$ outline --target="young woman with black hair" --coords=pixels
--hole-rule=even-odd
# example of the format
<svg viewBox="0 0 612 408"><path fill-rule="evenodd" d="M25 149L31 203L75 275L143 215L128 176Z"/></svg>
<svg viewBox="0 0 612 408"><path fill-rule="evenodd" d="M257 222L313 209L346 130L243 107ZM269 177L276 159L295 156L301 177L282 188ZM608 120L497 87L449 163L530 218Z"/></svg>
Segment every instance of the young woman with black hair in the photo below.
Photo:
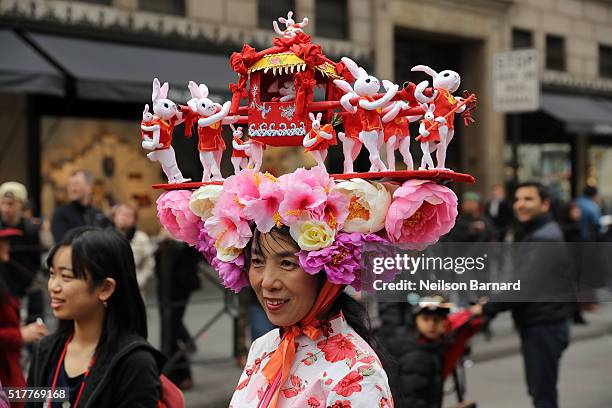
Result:
<svg viewBox="0 0 612 408"><path fill-rule="evenodd" d="M348 408L393 407L393 402L385 369L373 347L375 342L369 329L367 316L363 307L343 292L344 285L330 283L325 273L309 274L301 267L297 253L300 247L291 237L288 226L280 226L264 234L256 230L251 241L244 250L249 282L270 321L279 327L256 340L250 350L247 363L230 404L232 408L286 407L290 406Z"/></svg>
<svg viewBox="0 0 612 408"><path fill-rule="evenodd" d="M137 283L133 255L128 242L116 232L90 227L83 227L72 230L51 250L47 262L49 273L48 289L53 313L59 320L59 327L56 333L46 338L35 347L28 379L28 387L69 388L69 407L141 407L151 408L156 407L160 398L160 372L165 358L146 341L147 328L145 307ZM29 403L33 407L66 407L61 402Z"/></svg>

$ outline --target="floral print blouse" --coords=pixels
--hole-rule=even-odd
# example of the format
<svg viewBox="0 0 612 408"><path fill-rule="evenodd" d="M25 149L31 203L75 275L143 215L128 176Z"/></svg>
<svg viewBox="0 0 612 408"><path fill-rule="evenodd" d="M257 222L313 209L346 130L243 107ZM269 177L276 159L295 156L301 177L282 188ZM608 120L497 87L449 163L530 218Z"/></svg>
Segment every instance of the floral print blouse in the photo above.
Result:
<svg viewBox="0 0 612 408"><path fill-rule="evenodd" d="M393 408L393 402L387 376L377 356L370 346L348 325L342 314L323 326L323 333L320 338L314 341L302 334L296 338L296 355L287 380L280 390L277 408ZM268 386L266 379L261 371L280 342L279 329L275 329L255 341L249 350L248 360L230 403L230 408L258 408Z"/></svg>

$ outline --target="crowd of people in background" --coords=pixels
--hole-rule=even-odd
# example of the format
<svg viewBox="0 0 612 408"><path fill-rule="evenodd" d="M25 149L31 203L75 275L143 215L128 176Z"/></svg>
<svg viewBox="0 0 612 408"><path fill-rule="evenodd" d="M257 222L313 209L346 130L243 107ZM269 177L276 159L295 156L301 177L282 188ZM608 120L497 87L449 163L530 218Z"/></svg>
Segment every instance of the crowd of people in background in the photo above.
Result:
<svg viewBox="0 0 612 408"><path fill-rule="evenodd" d="M587 324L581 312L598 306L592 301L579 303L575 301L525 302L509 301L500 295L488 299L482 299L469 309L472 317L464 316L463 326L449 319L449 309L439 306L430 310L419 305L415 307L405 304L380 303L380 317L383 323L380 329L383 338L399 364L400 389L397 402L406 407L442 407L442 383L449 374L449 365L456 363L456 346L465 340L465 333L473 334L473 330L488 331L488 324L500 313L510 311L521 343L526 385L535 408L558 408L557 382L562 354L570 344L570 323ZM486 201L477 192L465 192L459 199L459 212L454 229L444 238L444 242L502 242L526 244L523 248L535 247L540 243L581 242L593 242L610 239L612 227L605 231L600 224L601 213L597 188L585 187L583 195L574 201L562 203L552 197L548 188L537 182L525 182L516 187L512 198L508 199L501 185L494 185ZM557 266L542 268L540 264L535 264L532 257L524 256L515 264L515 269L522 269L545 284L555 283L556 277L538 275L535 271L554 270ZM543 262L562 262L562 257L554 254L539 260ZM561 292L571 293L572 289L558 287ZM457 327L463 327L463 336L456 333Z"/></svg>
<svg viewBox="0 0 612 408"><path fill-rule="evenodd" d="M74 241L85 247L92 243L82 242L81 235L93 237L84 227L113 229L128 242L131 249L136 280L133 286L144 299L152 290L152 282L157 281L157 299L169 307L161 308L162 322L170 322L171 327L162 326L161 351L170 357L181 351L172 361L174 368L167 371L168 377L182 389L192 388L193 380L185 351L196 347L183 319L191 294L200 287L198 264L203 259L195 250L176 240L163 230L154 238L138 228L138 208L130 203L114 203L108 215L91 205L94 180L88 172L80 170L70 176L67 185L68 202L57 207L50 222L36 218L25 187L16 181L0 184L0 382L5 386L17 387L27 385L23 372L22 350L48 336L46 291L61 293L71 287L68 283L88 278L77 271L61 248L74 248ZM445 301L423 302L413 308L405 304L378 304L366 295L357 293L354 298L367 302L374 328L397 361L396 385L402 390L397 394L397 407L441 407L443 398L442 385L450 374L469 338L480 329L487 330L487 322L501 312L511 311L521 342L527 385L535 407L558 407L556 385L561 357L570 340L570 322L586 324L582 311L596 307L595 303L508 303L495 298L480 302L458 315L451 313ZM444 240L452 242L589 242L612 239L612 227L602 228L598 190L592 187L585 188L582 196L568 203L559 204L539 182L520 184L509 199L502 184L493 186L486 200L475 192L466 192L460 198L459 214L454 228ZM62 336L55 335L41 354L34 354L29 375L36 385L45 386L49 371L38 366L41 360L49 358L59 348L65 347L74 365L69 371L77 372L91 362L86 348L92 345L87 331L61 332ZM134 386L143 388L158 386L162 359L146 342L146 326L133 326L121 319L116 327L99 327L91 333L97 339L118 329L125 323L126 333L136 336L138 344L150 354L133 357L151 373L149 380ZM249 296L247 312L252 341L273 328L255 297ZM126 278L101 273L94 280L99 288L98 299L90 299L92 314L101 307L109 308L101 295L109 280ZM47 268L57 285L47 284L50 275L43 275L42 257L54 243L61 245L53 247ZM105 347L125 347L131 336L116 338ZM65 371L59 381L70 388L78 383ZM28 316L23 322L20 317L23 299ZM64 299L58 295L55 306L61 311ZM76 322L81 316L75 312L68 317ZM140 308L137 319L147 319ZM58 268L67 271L64 279ZM4 402L0 393L0 408Z"/></svg>
<svg viewBox="0 0 612 408"><path fill-rule="evenodd" d="M182 322L190 293L199 287L198 266L201 259L197 252L184 243L175 240L163 229L157 236L150 236L138 228L138 207L130 202L112 202L108 214L93 206L92 192L95 181L91 174L83 170L77 170L69 177L66 187L66 201L56 207L50 221L36 217L25 186L17 182L6 182L0 185L0 247L2 254L0 261L0 381L4 386L22 387L26 385L23 368L31 361L32 344L41 341L56 326L56 322L47 323L50 314L48 289L49 269L44 267L44 261L55 244L64 242L70 231L85 227L92 227L104 230L114 230L129 243L133 255L137 286L143 299L153 291L153 285L158 288L157 299L163 298L160 292L166 289L169 294L166 307L172 318L161 321L172 323L172 328L161 327L171 335L162 337L161 349L170 357L180 348L191 341L191 336ZM168 371L168 377L175 383L188 390L192 383L188 360L184 357L175 362L177 369ZM27 318L22 322L20 316L22 307L27 311ZM154 285L155 277L158 282L165 280L166 286ZM138 317L146 322L146 314Z"/></svg>

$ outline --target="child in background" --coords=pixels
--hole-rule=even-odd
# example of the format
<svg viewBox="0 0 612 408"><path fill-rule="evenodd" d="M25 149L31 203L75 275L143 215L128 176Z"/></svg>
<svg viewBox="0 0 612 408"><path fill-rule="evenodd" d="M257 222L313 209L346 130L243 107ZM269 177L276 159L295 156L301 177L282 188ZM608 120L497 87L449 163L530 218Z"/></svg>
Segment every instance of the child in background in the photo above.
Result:
<svg viewBox="0 0 612 408"><path fill-rule="evenodd" d="M441 408L444 394L443 388L445 379L453 372L463 353L464 347L469 338L477 333L482 324L480 316L475 316L469 309L450 314L452 304L444 302L443 296L435 296L430 298L423 298L415 308L413 312L412 327L408 328L407 336L399 340L389 348L398 362L399 394L395 397L396 408Z"/></svg>

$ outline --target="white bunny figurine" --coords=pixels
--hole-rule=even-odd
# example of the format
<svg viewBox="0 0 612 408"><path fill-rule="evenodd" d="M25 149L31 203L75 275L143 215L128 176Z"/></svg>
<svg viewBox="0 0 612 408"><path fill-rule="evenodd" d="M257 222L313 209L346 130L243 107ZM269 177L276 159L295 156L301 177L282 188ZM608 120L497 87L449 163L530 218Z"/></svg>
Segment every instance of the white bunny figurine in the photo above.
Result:
<svg viewBox="0 0 612 408"><path fill-rule="evenodd" d="M370 75L353 61L345 56L341 60L351 73L357 79L352 87L344 80L334 80L334 84L347 93L355 93L359 98L357 109L361 119L362 127L359 136L360 141L368 148L370 164L371 162L370 172L383 171L388 170L380 158L379 150L383 142L383 128L380 114L383 106L387 104L396 94L399 88L397 84L393 84L389 81L383 80L383 85L386 90L384 96L377 100L373 100L373 96L377 94L380 88L381 83L378 79Z"/></svg>
<svg viewBox="0 0 612 408"><path fill-rule="evenodd" d="M304 27L308 24L308 17L303 18L302 23L297 23L292 19L293 11L288 11L287 18L279 17L278 20L279 22L285 24L285 29L280 31L277 21L273 21L273 28L277 34L286 38L290 38L294 37L297 33L302 32Z"/></svg>
<svg viewBox="0 0 612 408"><path fill-rule="evenodd" d="M280 78L272 82L267 91L267 92L271 94L273 93L277 93L281 95L279 99L280 102L286 102L290 101L295 100L296 94L295 86L294 81L290 79L283 82L281 87L278 86L281 80Z"/></svg>
<svg viewBox="0 0 612 408"><path fill-rule="evenodd" d="M203 168L203 174L202 181L210 181L212 176L212 181L219 181L223 180L220 170L220 164L223 152L226 146L222 136L222 124L234 123L237 118L233 117L227 117L230 108L231 102L227 102L222 106L213 102L208 98L209 90L205 84L198 85L191 80L188 85L192 98L188 101L188 105L192 112L196 113L199 117L198 122L198 145L199 155Z"/></svg>
<svg viewBox="0 0 612 408"><path fill-rule="evenodd" d="M437 148L437 169L445 169L446 151L454 135L454 117L455 113L461 113L466 109L465 105L461 106L456 112L450 113L463 98L451 95L459 88L461 80L460 76L457 72L450 70L444 70L439 73L428 66L422 65L417 65L410 70L424 72L430 75L433 79L434 94L430 97L424 96L423 91L428 85L428 81L423 81L416 86L414 94L417 100L422 103L431 103L435 104L435 110L432 114L436 117L435 122L439 123L432 138L439 141ZM444 123L440 120L437 118L444 118Z"/></svg>
<svg viewBox="0 0 612 408"><path fill-rule="evenodd" d="M231 160L234 170L234 174L237 174L242 169L247 168L248 164L249 158L250 143L245 143L243 140L243 134L242 127L235 128L233 124L230 124L233 134L232 146L233 148L231 156Z"/></svg>
<svg viewBox="0 0 612 408"><path fill-rule="evenodd" d="M153 136L149 139L147 136L142 142L142 147L147 150L153 150L146 156L152 161L158 161L170 184L186 182L191 180L183 177L177 164L174 150L171 144L174 127L183 121L181 112L177 108L176 104L167 98L169 87L167 82L161 86L159 81L156 77L153 81L152 94L153 109L154 115L148 116L148 108L146 105L143 114L143 120L150 119L149 126L145 123L141 123L141 131L148 132Z"/></svg>
<svg viewBox="0 0 612 408"><path fill-rule="evenodd" d="M395 170L395 150L399 149L408 171L414 169L413 159L410 150L410 137L409 124L421 118L423 116L403 116L399 114L403 110L409 109L409 105L405 102L401 101L396 101L391 103L383 109L383 115L384 139L386 147L386 151L388 164L388 168L391 172Z"/></svg>
<svg viewBox="0 0 612 408"><path fill-rule="evenodd" d="M423 106L426 110L424 117L419 126L419 135L416 140L420 141L423 154L419 170L434 169L435 167L432 159L431 154L437 148L439 152L441 145L440 132L447 130L446 119L440 116L436 117L435 112L436 108L435 104L432 104ZM427 129L433 126L436 122L439 124L439 128L428 131Z"/></svg>
<svg viewBox="0 0 612 408"><path fill-rule="evenodd" d="M249 156L248 168L252 169L257 172L260 171L263 161L263 150L266 148L264 143L251 138L247 143L249 146L248 152Z"/></svg>
<svg viewBox="0 0 612 408"><path fill-rule="evenodd" d="M338 132L338 139L342 141L343 155L344 159L343 168L343 174L353 173L353 165L355 160L361 151L362 143L359 137L361 130L361 120L357 112L357 107L350 104L350 99L358 96L347 82L343 81L335 85L347 93L341 97L340 102L344 110L339 113L344 127L344 132Z"/></svg>
<svg viewBox="0 0 612 408"><path fill-rule="evenodd" d="M312 112L309 112L309 117L313 123L310 132L303 138L303 145L306 151L310 152L313 156L319 167L325 169L325 165L324 162L327 156L329 146L337 144L335 132L331 124L327 124L321 127L320 122L323 114L319 112L315 118Z"/></svg>
<svg viewBox="0 0 612 408"><path fill-rule="evenodd" d="M152 131L146 131L142 129L142 127L150 127L153 123L155 117L149 110L149 105L145 104L142 117L141 123L141 134L143 143L146 142L143 146L143 148L146 146L152 146L153 139L153 135Z"/></svg>

